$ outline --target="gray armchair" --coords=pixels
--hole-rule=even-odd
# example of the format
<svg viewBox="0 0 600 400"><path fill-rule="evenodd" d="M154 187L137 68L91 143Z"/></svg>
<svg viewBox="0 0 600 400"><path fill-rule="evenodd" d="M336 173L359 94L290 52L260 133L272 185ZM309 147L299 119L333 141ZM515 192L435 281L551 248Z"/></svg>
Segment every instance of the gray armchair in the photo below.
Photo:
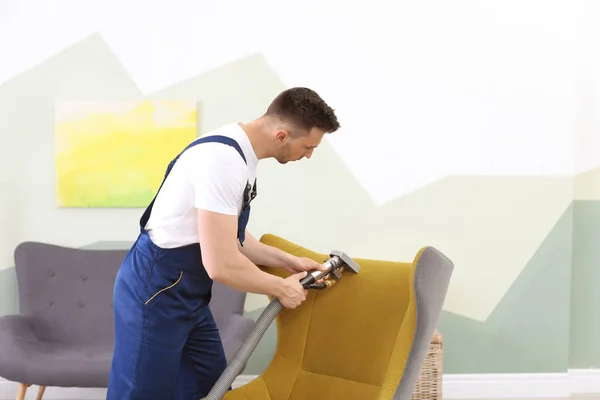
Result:
<svg viewBox="0 0 600 400"><path fill-rule="evenodd" d="M244 306L246 298L246 294L214 281L212 289L212 298L209 306L221 335L227 361L231 359L253 327L255 322L254 320L243 315Z"/></svg>
<svg viewBox="0 0 600 400"><path fill-rule="evenodd" d="M20 306L19 315L0 316L0 377L20 384L18 399L24 399L27 388L31 385L39 385L38 400L42 397L45 387L107 388L113 348L114 331L112 301L114 279L127 250L101 250L77 249L36 242L27 242L19 245L15 250L15 260ZM228 360L252 328L253 320L242 315L246 295L214 282L211 306L221 334Z"/></svg>

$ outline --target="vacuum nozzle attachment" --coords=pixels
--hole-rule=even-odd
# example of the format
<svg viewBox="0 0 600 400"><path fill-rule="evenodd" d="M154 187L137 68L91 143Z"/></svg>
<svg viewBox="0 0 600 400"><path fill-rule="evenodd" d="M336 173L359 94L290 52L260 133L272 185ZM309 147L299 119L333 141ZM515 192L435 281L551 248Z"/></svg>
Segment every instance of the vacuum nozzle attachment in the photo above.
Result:
<svg viewBox="0 0 600 400"><path fill-rule="evenodd" d="M359 273L361 267L345 253L334 249L330 254L330 258L323 263L325 270L317 270L310 273L300 281L304 288L323 289L330 286L341 278L342 271L348 270L354 273ZM325 282L318 283L316 282L325 278Z"/></svg>

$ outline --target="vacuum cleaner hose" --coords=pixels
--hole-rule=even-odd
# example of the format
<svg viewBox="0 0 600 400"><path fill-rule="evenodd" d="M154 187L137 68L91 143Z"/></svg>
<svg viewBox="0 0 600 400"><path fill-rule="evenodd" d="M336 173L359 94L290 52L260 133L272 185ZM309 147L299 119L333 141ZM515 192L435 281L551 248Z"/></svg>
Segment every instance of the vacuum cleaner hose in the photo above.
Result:
<svg viewBox="0 0 600 400"><path fill-rule="evenodd" d="M207 396L201 400L221 400L229 389L238 375L240 375L247 361L270 325L282 309L283 307L279 300L275 297L267 306L256 321L252 331L246 338L228 365Z"/></svg>

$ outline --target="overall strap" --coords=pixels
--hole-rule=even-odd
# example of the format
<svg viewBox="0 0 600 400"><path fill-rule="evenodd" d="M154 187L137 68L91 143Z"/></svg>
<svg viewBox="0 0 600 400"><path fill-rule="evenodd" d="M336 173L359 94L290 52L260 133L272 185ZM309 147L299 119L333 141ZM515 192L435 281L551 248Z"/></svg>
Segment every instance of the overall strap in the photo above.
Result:
<svg viewBox="0 0 600 400"><path fill-rule="evenodd" d="M156 198L175 163L182 154L187 150L197 145L204 143L219 143L231 146L231 147L235 148L246 164L247 161L241 148L235 140L229 137L218 135L213 135L204 137L192 142L170 162L167 168L162 182L153 199L144 212L140 220L140 228L142 232L149 219Z"/></svg>

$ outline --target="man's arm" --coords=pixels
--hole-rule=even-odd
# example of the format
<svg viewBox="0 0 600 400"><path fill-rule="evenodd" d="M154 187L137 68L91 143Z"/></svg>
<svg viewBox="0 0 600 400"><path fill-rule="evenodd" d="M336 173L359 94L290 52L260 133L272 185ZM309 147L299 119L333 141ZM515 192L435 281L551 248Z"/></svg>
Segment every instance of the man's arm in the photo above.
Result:
<svg viewBox="0 0 600 400"><path fill-rule="evenodd" d="M273 246L262 243L255 238L246 229L246 239L242 248L238 243L239 251L256 264L268 267L282 268L291 273L297 273L302 271L325 270L325 266L309 258L295 256Z"/></svg>
<svg viewBox="0 0 600 400"><path fill-rule="evenodd" d="M284 268L290 267L294 262L294 257L290 254L278 248L262 243L253 236L246 229L244 245L243 247L238 243L238 248L242 254L243 254L255 264L267 267Z"/></svg>
<svg viewBox="0 0 600 400"><path fill-rule="evenodd" d="M247 257L239 251L237 244L237 216L229 215L198 209L198 232L203 264L209 275L213 279L240 291L268 295L277 297L281 296L284 289L284 279L262 271Z"/></svg>
<svg viewBox="0 0 600 400"><path fill-rule="evenodd" d="M194 206L197 210L197 230L201 248L202 262L208 274L211 278L239 291L251 293L264 294L278 298L285 308L295 308L306 299L306 291L299 282L307 272L295 274L285 279L262 271L238 250L237 246L238 202L246 184L246 165L235 149L228 146L212 146L208 144L191 149L192 155L186 159L189 182L194 189Z"/></svg>

